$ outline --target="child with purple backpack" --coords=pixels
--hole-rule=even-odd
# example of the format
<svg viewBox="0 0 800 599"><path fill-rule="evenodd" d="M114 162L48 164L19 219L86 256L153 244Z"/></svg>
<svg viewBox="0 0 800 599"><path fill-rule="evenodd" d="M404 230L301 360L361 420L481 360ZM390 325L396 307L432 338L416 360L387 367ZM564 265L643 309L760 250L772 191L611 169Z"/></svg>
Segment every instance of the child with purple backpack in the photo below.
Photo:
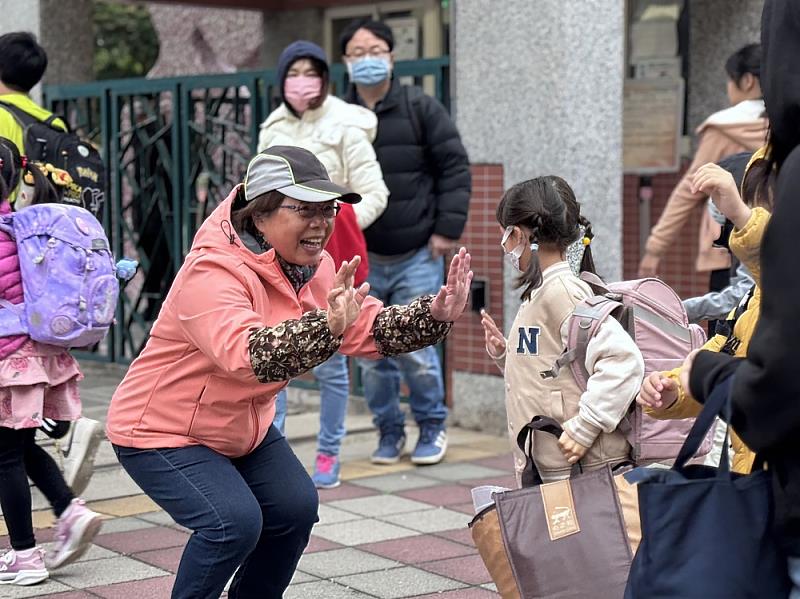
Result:
<svg viewBox="0 0 800 599"><path fill-rule="evenodd" d="M11 549L0 556L0 584L32 585L49 578L48 570L56 569L76 560L86 551L101 525L100 516L88 509L83 501L75 496L52 457L35 443L36 428L77 420L82 412L77 383L82 377L77 363L66 348L37 342L26 335L0 336L0 504L9 533ZM63 172L48 165L30 163L20 155L14 143L0 137L0 215L12 212L8 198L22 178L33 188L32 204L58 202L57 182ZM16 242L4 231L0 230L0 300L4 307L21 304L23 298L22 278ZM28 476L47 498L57 519L55 546L48 556L36 542L32 525L31 498Z"/></svg>
<svg viewBox="0 0 800 599"><path fill-rule="evenodd" d="M572 376L544 377L540 374L551 369L566 347L570 318L578 305L595 294L589 285L576 276L567 261L567 249L576 242L583 242L580 271L595 273L590 245L593 236L590 222L582 216L573 191L563 179L555 176L544 176L517 184L507 191L497 208L497 219L504 231L501 245L512 266L521 273L516 284L523 289L522 302L506 339L489 314L483 313L482 323L485 333L487 351L504 373L509 433L519 482L526 463L525 457L516 445L517 433L536 415L554 418L564 428L560 439L535 431L533 457L544 482L568 478L572 464L580 462L585 471L630 459L631 447L619 426L629 409L640 387L644 374L643 358L632 338L615 318L604 319L588 346L584 362L589 376L585 391Z"/></svg>

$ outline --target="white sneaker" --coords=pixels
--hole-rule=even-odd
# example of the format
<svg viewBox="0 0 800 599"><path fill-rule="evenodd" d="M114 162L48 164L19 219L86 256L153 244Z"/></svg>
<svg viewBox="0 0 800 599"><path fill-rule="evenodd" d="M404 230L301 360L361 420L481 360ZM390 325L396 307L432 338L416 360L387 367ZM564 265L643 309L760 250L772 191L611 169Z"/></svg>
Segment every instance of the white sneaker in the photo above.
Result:
<svg viewBox="0 0 800 599"><path fill-rule="evenodd" d="M44 551L39 547L19 552L16 552L12 549L0 556L0 585L9 585L28 586L37 584L47 579L49 574L44 562Z"/></svg>
<svg viewBox="0 0 800 599"><path fill-rule="evenodd" d="M45 563L48 569L54 570L73 562L80 558L90 547L93 539L99 531L102 525L101 516L87 508L83 500L76 498L57 520L55 543L53 550L45 556Z"/></svg>
<svg viewBox="0 0 800 599"><path fill-rule="evenodd" d="M95 456L104 435L101 423L95 420L80 417L74 424L66 442L60 447L63 457L64 478L67 484L76 496L81 495L86 488L93 474Z"/></svg>

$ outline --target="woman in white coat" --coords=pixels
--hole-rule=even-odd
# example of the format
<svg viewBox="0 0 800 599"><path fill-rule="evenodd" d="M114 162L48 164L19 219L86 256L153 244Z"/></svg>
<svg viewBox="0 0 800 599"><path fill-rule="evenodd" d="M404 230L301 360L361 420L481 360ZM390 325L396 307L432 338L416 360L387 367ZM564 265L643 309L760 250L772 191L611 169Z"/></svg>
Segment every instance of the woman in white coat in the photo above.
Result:
<svg viewBox="0 0 800 599"><path fill-rule="evenodd" d="M348 103L328 94L329 72L325 54L319 46L307 41L298 41L289 45L280 55L277 72L282 104L261 124L258 151L277 145L300 146L314 153L325 167L332 181L361 195L363 201L353 206L358 227L337 226L331 240L340 253L332 256L337 264L353 257L350 253L366 246L360 231L370 226L385 211L389 193L372 145L377 129L377 119L373 111ZM349 373L346 358L338 353L313 370L321 389L320 430L318 438L318 451L312 478L317 488L332 488L339 485L339 448L346 432L345 421L349 391ZM283 432L286 411L286 392L282 391L277 398L275 424Z"/></svg>

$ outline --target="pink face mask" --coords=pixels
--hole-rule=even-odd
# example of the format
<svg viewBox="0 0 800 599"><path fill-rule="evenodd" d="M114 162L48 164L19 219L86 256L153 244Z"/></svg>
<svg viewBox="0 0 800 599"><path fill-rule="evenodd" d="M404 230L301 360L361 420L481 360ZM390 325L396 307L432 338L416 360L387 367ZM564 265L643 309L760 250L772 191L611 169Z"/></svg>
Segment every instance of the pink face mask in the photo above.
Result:
<svg viewBox="0 0 800 599"><path fill-rule="evenodd" d="M322 78L315 76L302 76L289 77L285 80L284 87L284 95L285 99L296 112L301 113L308 109L309 103L321 94Z"/></svg>

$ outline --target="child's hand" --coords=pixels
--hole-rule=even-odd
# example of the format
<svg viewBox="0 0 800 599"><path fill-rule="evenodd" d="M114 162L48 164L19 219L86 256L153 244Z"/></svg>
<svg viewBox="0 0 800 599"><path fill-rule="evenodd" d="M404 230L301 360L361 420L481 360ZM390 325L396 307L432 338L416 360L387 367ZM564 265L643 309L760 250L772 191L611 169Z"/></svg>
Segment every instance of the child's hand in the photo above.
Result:
<svg viewBox="0 0 800 599"><path fill-rule="evenodd" d="M485 345L489 356L496 359L503 355L506 349L506 340L492 318L485 310L481 310L481 323L484 329L485 335Z"/></svg>
<svg viewBox="0 0 800 599"><path fill-rule="evenodd" d="M669 406L676 401L678 394L678 385L673 379L664 377L658 372L653 372L644 380L639 393L636 398L636 402L643 406L658 409L665 405Z"/></svg>
<svg viewBox="0 0 800 599"><path fill-rule="evenodd" d="M573 440L565 430L559 438L558 445L567 460L570 464L574 464L580 460L585 455L588 450L588 448Z"/></svg>
<svg viewBox="0 0 800 599"><path fill-rule="evenodd" d="M692 193L701 192L709 196L717 207L727 218L731 220L737 229L743 228L749 219L752 211L742 200L732 175L721 167L713 163L708 163L699 168L692 177Z"/></svg>

